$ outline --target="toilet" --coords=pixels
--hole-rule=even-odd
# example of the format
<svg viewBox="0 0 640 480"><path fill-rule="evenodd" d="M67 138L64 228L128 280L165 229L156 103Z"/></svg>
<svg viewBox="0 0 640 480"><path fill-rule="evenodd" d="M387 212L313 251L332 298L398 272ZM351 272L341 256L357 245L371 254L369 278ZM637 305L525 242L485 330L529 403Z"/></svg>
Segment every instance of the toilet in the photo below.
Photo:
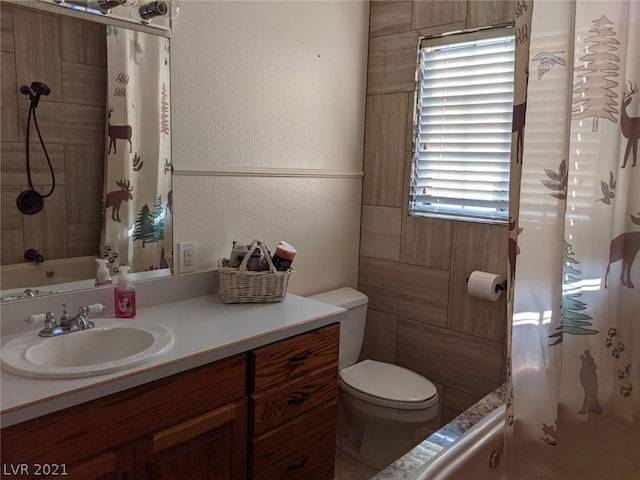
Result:
<svg viewBox="0 0 640 480"><path fill-rule="evenodd" d="M345 287L311 296L309 298L344 308L348 312L340 324L338 442L340 448L355 459L378 470L383 469L412 448L430 434L425 424L439 414L438 392L432 382L414 372L402 367L369 359L358 362L364 336L368 299L366 295L354 289Z"/></svg>

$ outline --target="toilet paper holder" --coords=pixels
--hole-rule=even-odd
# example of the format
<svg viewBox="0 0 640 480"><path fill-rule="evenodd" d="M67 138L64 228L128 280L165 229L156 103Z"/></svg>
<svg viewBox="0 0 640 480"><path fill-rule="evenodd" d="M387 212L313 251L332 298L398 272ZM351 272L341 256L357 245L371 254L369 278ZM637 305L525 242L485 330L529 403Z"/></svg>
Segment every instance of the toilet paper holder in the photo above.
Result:
<svg viewBox="0 0 640 480"><path fill-rule="evenodd" d="M498 284L495 285L495 293L497 293L499 291L505 291L507 288L507 280L505 279L502 283ZM467 277L465 281L468 283L470 277Z"/></svg>

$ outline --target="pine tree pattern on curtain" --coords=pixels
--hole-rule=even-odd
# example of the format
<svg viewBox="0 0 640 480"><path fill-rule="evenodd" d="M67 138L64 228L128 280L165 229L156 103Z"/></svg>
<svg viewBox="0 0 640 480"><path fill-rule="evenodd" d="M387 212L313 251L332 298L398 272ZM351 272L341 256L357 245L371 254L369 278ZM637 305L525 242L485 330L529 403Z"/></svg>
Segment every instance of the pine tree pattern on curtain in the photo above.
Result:
<svg viewBox="0 0 640 480"><path fill-rule="evenodd" d="M508 301L512 326L509 339L507 449L517 441L554 445L560 440L563 422L587 422L593 417L609 416L631 422L640 418L640 395L636 394L640 379L640 296L635 288L640 275L637 258L640 247L640 170L635 165L635 144L640 133L640 97L637 86L640 81L640 3L624 1L595 2L576 0L564 2L535 2L530 22L530 69L538 74L530 77L526 94L528 106L521 158L517 156L518 146L512 146L510 269L514 278ZM522 169L520 174L512 169L515 163Z"/></svg>
<svg viewBox="0 0 640 480"><path fill-rule="evenodd" d="M107 150L104 192L106 208L101 245L102 257L108 258L111 271L116 274L120 265L129 265L134 272L168 268L167 258L172 251L172 211L171 166L169 40L163 37L110 27L107 31L108 97Z"/></svg>

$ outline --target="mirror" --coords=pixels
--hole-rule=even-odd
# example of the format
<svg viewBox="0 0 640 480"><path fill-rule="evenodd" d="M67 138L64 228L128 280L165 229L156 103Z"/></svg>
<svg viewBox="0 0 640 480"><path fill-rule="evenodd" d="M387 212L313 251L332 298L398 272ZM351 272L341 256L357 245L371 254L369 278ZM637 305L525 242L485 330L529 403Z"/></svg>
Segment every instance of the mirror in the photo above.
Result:
<svg viewBox="0 0 640 480"><path fill-rule="evenodd" d="M132 272L150 272L153 276L170 274L172 242L172 216L169 66L169 38L140 31L136 27L104 25L104 16L81 15L62 7L40 8L2 1L1 82L2 163L1 232L2 236L0 289L2 301L23 297L24 289L39 290L39 294L93 287L96 270L95 258L106 258L113 276L121 264L130 266ZM24 200L24 192L31 190L40 194L43 205L39 212L31 197ZM29 138L28 170L25 143L28 134Z"/></svg>
<svg viewBox="0 0 640 480"><path fill-rule="evenodd" d="M95 16L91 20L105 23L104 18L113 24L115 20L131 23L131 27L141 31L153 31L150 29L157 29L166 31L170 30L170 18L174 18L179 14L180 4L179 0L162 0L165 13L160 15L155 0L119 0L115 3L111 0L37 0L37 2L54 6L54 11L59 11L59 7L73 10L63 14L72 14L77 11ZM142 22L139 14L141 6L148 6L142 10L147 14L151 10L157 15ZM106 9L101 11L100 3Z"/></svg>

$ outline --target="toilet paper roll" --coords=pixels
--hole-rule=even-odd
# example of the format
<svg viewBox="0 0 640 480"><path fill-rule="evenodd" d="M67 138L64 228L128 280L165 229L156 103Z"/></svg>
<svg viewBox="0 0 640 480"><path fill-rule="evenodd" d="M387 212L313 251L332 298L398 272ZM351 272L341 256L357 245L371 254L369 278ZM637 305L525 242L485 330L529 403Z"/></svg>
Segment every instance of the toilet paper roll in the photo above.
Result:
<svg viewBox="0 0 640 480"><path fill-rule="evenodd" d="M473 271L469 277L467 289L470 296L472 296L492 301L497 301L502 292L501 287L505 279L500 275L490 273L481 271Z"/></svg>

